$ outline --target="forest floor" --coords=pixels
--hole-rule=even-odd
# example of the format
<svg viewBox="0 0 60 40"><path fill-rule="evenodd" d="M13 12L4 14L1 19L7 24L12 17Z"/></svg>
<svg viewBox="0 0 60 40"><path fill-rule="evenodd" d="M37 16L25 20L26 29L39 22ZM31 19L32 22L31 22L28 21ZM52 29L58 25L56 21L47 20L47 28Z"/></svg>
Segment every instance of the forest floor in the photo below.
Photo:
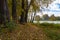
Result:
<svg viewBox="0 0 60 40"><path fill-rule="evenodd" d="M11 31L13 32L9 32L9 30L5 28L6 29L3 28L0 34L0 39L3 40L60 40L60 32L59 31L60 29L53 28L53 24L52 27L50 26L49 25L51 24L48 25L50 27L46 27L48 26L46 25L45 24L43 25L41 24L37 25L29 23L28 23L24 25L18 24L19 25L15 28L16 29ZM44 26L45 26L45 27L44 28Z"/></svg>

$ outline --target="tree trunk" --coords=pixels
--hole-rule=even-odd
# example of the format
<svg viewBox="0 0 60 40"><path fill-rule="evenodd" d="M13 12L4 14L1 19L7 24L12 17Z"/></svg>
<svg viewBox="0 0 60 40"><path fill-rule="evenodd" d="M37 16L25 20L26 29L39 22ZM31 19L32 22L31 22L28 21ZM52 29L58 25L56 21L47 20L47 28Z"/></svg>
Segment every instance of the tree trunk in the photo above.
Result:
<svg viewBox="0 0 60 40"><path fill-rule="evenodd" d="M10 16L8 8L7 0L4 0L4 13L6 17L7 18L5 18L7 22L10 22Z"/></svg>
<svg viewBox="0 0 60 40"><path fill-rule="evenodd" d="M0 0L0 24L5 24L7 22L5 21L10 21L10 18L8 10L7 1L8 0Z"/></svg>
<svg viewBox="0 0 60 40"><path fill-rule="evenodd" d="M4 0L0 0L0 24L4 23L5 19L4 18Z"/></svg>
<svg viewBox="0 0 60 40"><path fill-rule="evenodd" d="M30 22L33 23L33 13L31 14L31 18Z"/></svg>
<svg viewBox="0 0 60 40"><path fill-rule="evenodd" d="M12 17L13 21L17 22L17 18L16 7L16 0L12 0Z"/></svg>
<svg viewBox="0 0 60 40"><path fill-rule="evenodd" d="M25 15L25 23L27 23L28 11L30 7L34 1L35 0L31 0L28 6L28 0L26 0L26 4Z"/></svg>
<svg viewBox="0 0 60 40"><path fill-rule="evenodd" d="M21 15L20 22L21 24L25 23L25 17L23 16L25 16L23 11Z"/></svg>
<svg viewBox="0 0 60 40"><path fill-rule="evenodd" d="M23 9L21 16L20 23L27 23L28 11L30 7L30 5L31 5L33 1L31 0L30 4L28 6L28 0L22 0L22 11ZM24 4L24 2L25 2L25 3Z"/></svg>
<svg viewBox="0 0 60 40"><path fill-rule="evenodd" d="M28 11L29 10L26 10L25 19L25 23L27 23Z"/></svg>
<svg viewBox="0 0 60 40"><path fill-rule="evenodd" d="M33 22L35 20L36 12L36 10L33 17Z"/></svg>
<svg viewBox="0 0 60 40"><path fill-rule="evenodd" d="M25 15L25 23L27 23L28 11L29 10L28 5L28 0L26 0L26 4Z"/></svg>
<svg viewBox="0 0 60 40"><path fill-rule="evenodd" d="M24 4L25 6L24 1L25 0L22 0L22 9L20 21L21 25L23 23L25 23L25 11Z"/></svg>

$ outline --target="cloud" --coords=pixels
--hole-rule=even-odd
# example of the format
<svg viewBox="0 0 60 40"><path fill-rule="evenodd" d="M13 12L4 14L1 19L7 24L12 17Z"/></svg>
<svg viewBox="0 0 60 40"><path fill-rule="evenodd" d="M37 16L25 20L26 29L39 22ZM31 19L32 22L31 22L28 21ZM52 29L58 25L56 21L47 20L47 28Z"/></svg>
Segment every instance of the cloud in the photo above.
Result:
<svg viewBox="0 0 60 40"><path fill-rule="evenodd" d="M56 16L60 16L60 0L57 0L53 2L54 3L49 4L48 8L46 8L43 10L44 12L45 13L49 15L54 14ZM48 12L49 13L47 13L47 12Z"/></svg>
<svg viewBox="0 0 60 40"><path fill-rule="evenodd" d="M60 3L56 3L56 4L60 10Z"/></svg>

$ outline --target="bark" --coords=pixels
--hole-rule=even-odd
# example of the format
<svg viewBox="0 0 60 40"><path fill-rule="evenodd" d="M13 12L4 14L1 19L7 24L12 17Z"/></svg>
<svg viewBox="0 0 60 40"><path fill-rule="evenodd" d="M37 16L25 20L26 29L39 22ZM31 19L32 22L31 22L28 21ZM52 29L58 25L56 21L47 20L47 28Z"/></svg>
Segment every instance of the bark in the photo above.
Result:
<svg viewBox="0 0 60 40"><path fill-rule="evenodd" d="M22 9L20 21L21 25L23 23L25 23L25 12L24 8L25 10L24 5L24 0L22 0Z"/></svg>
<svg viewBox="0 0 60 40"><path fill-rule="evenodd" d="M0 0L0 24L4 23L5 19L4 18L4 0Z"/></svg>
<svg viewBox="0 0 60 40"><path fill-rule="evenodd" d="M6 19L9 23L10 21L10 14L8 8L7 0L4 0L4 13L6 16L5 20Z"/></svg>
<svg viewBox="0 0 60 40"><path fill-rule="evenodd" d="M25 23L27 23L28 11L29 10L26 10L25 19Z"/></svg>
<svg viewBox="0 0 60 40"><path fill-rule="evenodd" d="M28 11L33 2L33 0L31 0L30 4L28 6L28 0L26 0L26 4L25 4L24 5L24 0L22 0L22 8L23 10L21 16L20 23L27 23ZM24 9L25 6L26 5L26 9L25 7Z"/></svg>
<svg viewBox="0 0 60 40"><path fill-rule="evenodd" d="M26 0L26 6L25 13L26 11L25 16L25 23L27 23L28 11L29 10L28 5L28 0Z"/></svg>
<svg viewBox="0 0 60 40"><path fill-rule="evenodd" d="M12 17L13 21L16 21L17 23L17 18L16 7L16 0L12 0Z"/></svg>
<svg viewBox="0 0 60 40"><path fill-rule="evenodd" d="M35 20L36 12L36 10L33 17L33 22Z"/></svg>
<svg viewBox="0 0 60 40"><path fill-rule="evenodd" d="M0 24L5 24L7 22L5 21L10 21L10 18L8 10L7 1L8 0L0 0Z"/></svg>
<svg viewBox="0 0 60 40"><path fill-rule="evenodd" d="M33 12L31 15L31 21L29 22L33 23Z"/></svg>
<svg viewBox="0 0 60 40"><path fill-rule="evenodd" d="M25 17L23 16L25 16L23 11L21 15L20 22L21 24L25 23Z"/></svg>
<svg viewBox="0 0 60 40"><path fill-rule="evenodd" d="M26 0L26 8L25 13L26 11L25 18L25 23L27 23L28 11L30 7L34 1L35 0L31 0L30 4L28 6L28 0Z"/></svg>

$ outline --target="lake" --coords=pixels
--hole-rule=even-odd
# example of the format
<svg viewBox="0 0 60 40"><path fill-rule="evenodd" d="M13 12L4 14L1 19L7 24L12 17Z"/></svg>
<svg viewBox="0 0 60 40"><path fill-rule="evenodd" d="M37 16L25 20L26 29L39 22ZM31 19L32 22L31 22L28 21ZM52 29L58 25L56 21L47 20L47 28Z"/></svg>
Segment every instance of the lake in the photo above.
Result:
<svg viewBox="0 0 60 40"><path fill-rule="evenodd" d="M32 21L35 23L49 23L60 24L60 21Z"/></svg>

